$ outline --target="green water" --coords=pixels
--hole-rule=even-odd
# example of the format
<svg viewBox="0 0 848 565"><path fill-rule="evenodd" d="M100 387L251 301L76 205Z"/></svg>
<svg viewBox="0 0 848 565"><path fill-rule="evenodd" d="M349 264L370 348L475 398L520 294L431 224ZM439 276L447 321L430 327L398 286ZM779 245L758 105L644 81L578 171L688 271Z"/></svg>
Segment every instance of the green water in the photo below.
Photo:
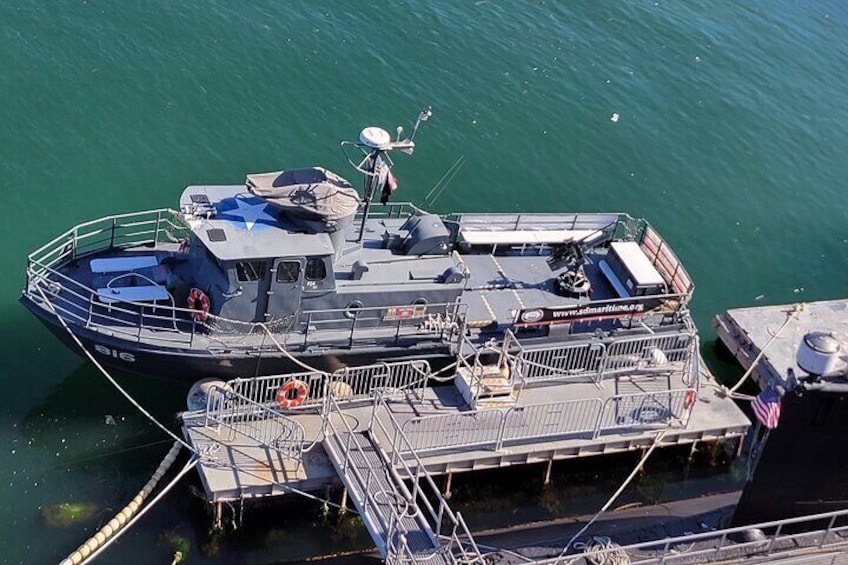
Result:
<svg viewBox="0 0 848 565"><path fill-rule="evenodd" d="M6 563L54 563L76 547L144 484L169 444L90 368L62 346L17 304L27 253L75 223L113 213L172 206L185 184L240 183L245 173L320 164L348 175L337 141L354 138L363 125L408 126L423 103L433 105L434 117L419 134L415 157L398 159L399 198L420 201L460 155L466 163L436 203L435 210L620 211L648 218L671 242L697 283L693 310L712 362L710 316L729 307L843 297L848 273L848 208L843 204L848 176L848 106L844 87L848 60L848 4L839 1L754 3L405 1L387 3L331 2L321 8L310 2L113 2L80 0L44 3L22 0L0 4L0 177L4 198L0 243L6 275L0 282L4 408L0 417L0 554ZM275 528L273 512L255 514L252 537L232 536L212 558L201 504L183 485L107 553L102 562L171 563L170 534L189 538L188 562L268 562L361 542L306 524L317 520L314 507L286 506L285 513L302 513L303 529ZM171 426L184 400L184 387L154 380L121 379L144 404ZM66 502L95 505L94 514L66 527L50 526L43 509Z"/></svg>

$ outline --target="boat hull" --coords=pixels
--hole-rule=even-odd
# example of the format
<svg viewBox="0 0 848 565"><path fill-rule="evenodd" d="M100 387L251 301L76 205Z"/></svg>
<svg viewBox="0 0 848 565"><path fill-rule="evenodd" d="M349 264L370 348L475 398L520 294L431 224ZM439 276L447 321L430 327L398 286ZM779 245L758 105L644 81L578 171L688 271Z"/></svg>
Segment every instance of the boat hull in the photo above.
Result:
<svg viewBox="0 0 848 565"><path fill-rule="evenodd" d="M105 335L83 326L68 323L75 335L85 349L100 363L110 369L147 376L193 382L201 378L218 377L223 379L303 372L308 370L297 362L322 371L333 371L346 366L358 366L376 363L420 359L427 360L433 370L438 370L454 360L446 343L426 342L413 347L394 347L382 345L366 348L326 348L316 352L292 352L288 355L279 351L245 352L213 352L183 348L154 348L144 343ZM20 302L31 312L64 344L83 358L88 358L56 316L23 296Z"/></svg>

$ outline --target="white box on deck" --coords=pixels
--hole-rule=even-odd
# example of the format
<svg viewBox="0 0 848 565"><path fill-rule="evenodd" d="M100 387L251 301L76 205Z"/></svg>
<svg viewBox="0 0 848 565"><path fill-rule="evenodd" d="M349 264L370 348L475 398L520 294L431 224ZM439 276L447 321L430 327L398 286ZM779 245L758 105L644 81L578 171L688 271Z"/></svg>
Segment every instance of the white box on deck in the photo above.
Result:
<svg viewBox="0 0 848 565"><path fill-rule="evenodd" d="M665 293L666 282L636 241L628 241L626 242L611 242L608 262L612 269L626 288L629 295L634 296Z"/></svg>

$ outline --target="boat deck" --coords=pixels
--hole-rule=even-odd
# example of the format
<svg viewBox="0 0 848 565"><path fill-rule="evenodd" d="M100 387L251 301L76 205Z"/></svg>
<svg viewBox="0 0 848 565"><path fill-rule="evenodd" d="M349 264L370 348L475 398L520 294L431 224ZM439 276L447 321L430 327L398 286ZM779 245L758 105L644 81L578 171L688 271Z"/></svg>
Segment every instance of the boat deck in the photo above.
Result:
<svg viewBox="0 0 848 565"><path fill-rule="evenodd" d="M618 399L627 394L639 399L669 399L670 388L681 388L661 377L639 380L626 378L605 380L602 388L590 382L549 383L524 389L511 409L471 409L455 385L426 388L420 401L409 393L397 393L375 409L373 402L355 403L342 407L344 419L353 431L363 431L372 426L372 417L397 422L410 439L427 472L435 475L495 468L635 450L650 447L660 430L664 431L660 446L743 437L751 424L731 400L718 395L712 381L704 378L697 401L684 413L680 403L658 410L646 406L645 400L622 405ZM240 432L207 426L203 411L181 413L184 437L204 455L198 467L209 502L278 495L294 490L315 491L338 481L336 473L321 443L326 428L322 415L311 409L292 412L291 417L304 428L307 446L300 464ZM411 454L398 448L393 434L374 426L372 435L386 454L407 457ZM532 406L546 406L546 416L533 411ZM473 421L473 426L463 422L463 414ZM587 406L598 406L598 411L587 410ZM667 408L675 413L662 415Z"/></svg>
<svg viewBox="0 0 848 565"><path fill-rule="evenodd" d="M848 299L813 302L800 305L778 305L732 309L714 319L714 324L719 337L743 367L747 370L762 350L767 347L765 354L752 376L762 389L770 385L786 387L790 370L800 377L806 373L798 367L795 357L797 349L805 334L812 331L832 332L844 349L848 346Z"/></svg>

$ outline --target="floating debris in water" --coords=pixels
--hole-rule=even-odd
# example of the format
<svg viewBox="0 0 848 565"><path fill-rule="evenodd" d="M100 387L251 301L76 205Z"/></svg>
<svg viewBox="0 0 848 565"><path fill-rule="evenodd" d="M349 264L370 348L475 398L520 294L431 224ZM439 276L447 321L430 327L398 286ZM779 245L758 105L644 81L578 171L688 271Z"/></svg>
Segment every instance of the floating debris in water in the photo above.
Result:
<svg viewBox="0 0 848 565"><path fill-rule="evenodd" d="M616 112L614 112L609 120L613 122L613 123L617 123L619 121L620 115Z"/></svg>
<svg viewBox="0 0 848 565"><path fill-rule="evenodd" d="M86 520L92 517L96 510L96 506L92 503L66 503L68 502L44 507L41 511L42 517L47 525L53 527L67 527L80 520Z"/></svg>
<svg viewBox="0 0 848 565"><path fill-rule="evenodd" d="M105 415L105 421L106 425L112 425L112 426L116 425L116 422L113 416L109 415Z"/></svg>

